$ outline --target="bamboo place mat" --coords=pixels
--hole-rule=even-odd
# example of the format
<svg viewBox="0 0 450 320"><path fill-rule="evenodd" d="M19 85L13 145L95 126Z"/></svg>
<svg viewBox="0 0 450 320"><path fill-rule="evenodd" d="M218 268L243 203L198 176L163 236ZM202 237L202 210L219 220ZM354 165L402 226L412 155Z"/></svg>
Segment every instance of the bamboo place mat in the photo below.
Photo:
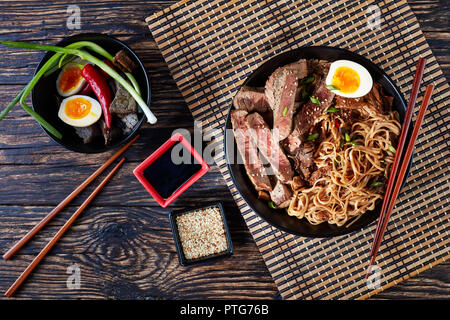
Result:
<svg viewBox="0 0 450 320"><path fill-rule="evenodd" d="M263 62L280 53L303 46L320 45L340 47L359 53L377 64L392 78L407 100L419 55L427 58L427 66L418 102L419 106L427 83L435 84L434 95L416 145L413 164L407 182L396 204L378 256L377 266L381 268L379 282L365 283L364 273L369 261L369 252L376 224L345 236L321 239L298 237L273 228L255 214L244 201L233 184L222 152L216 156L217 164L238 205L283 299L363 299L446 260L449 255L449 240L450 218L448 202L449 192L449 171L447 161L449 154L449 86L421 31L418 23L406 1L274 1L215 0L194 2L181 1L147 18L147 23L194 118L202 123L205 136L214 136L214 143L223 144L224 123L233 97L245 79ZM368 28L377 10L381 14L379 28Z"/></svg>

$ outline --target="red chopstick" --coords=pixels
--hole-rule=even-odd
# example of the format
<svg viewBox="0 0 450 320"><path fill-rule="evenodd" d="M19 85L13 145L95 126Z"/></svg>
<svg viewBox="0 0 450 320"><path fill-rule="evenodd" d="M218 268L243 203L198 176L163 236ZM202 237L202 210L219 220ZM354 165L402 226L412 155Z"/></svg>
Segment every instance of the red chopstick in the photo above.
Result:
<svg viewBox="0 0 450 320"><path fill-rule="evenodd" d="M419 58L418 64L416 70L414 77L413 84L408 105L405 116L404 122L399 139L399 140L393 163L391 168L387 186L386 189L379 218L373 243L371 248L370 257L372 257L381 228L384 223L384 213L389 202L398 168L411 121L422 79L426 62L426 58Z"/></svg>
<svg viewBox="0 0 450 320"><path fill-rule="evenodd" d="M107 176L103 180L90 195L82 204L73 214L69 219L59 230L55 235L41 251L33 260L14 283L6 292L5 295L7 297L11 297L14 293L26 279L29 275L56 243L63 235L80 214L81 214L88 205L96 196L124 162L126 158L122 158Z"/></svg>
<svg viewBox="0 0 450 320"><path fill-rule="evenodd" d="M407 170L413 152L414 146L418 136L424 117L426 111L430 102L434 86L431 84L426 87L426 91L415 123L411 138L405 153L401 168L398 175L393 193L385 214L385 218L381 227L379 231L379 236L374 240L375 244L369 267L366 274L366 278L367 278L374 263L383 237L393 208L396 200L400 191L401 186Z"/></svg>

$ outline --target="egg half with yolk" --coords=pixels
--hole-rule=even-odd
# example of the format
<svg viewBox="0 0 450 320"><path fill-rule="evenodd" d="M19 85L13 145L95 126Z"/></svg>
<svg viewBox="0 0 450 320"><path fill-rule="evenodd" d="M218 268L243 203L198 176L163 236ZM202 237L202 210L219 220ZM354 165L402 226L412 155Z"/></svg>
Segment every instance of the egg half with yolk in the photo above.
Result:
<svg viewBox="0 0 450 320"><path fill-rule="evenodd" d="M65 65L60 72L56 81L56 88L59 95L63 97L67 97L75 94L81 91L86 84L86 80L82 76L82 69L87 62L80 60L75 60L77 61L70 62Z"/></svg>
<svg viewBox="0 0 450 320"><path fill-rule="evenodd" d="M349 98L356 98L361 97L369 93L372 88L373 82L372 78L368 70L359 64L348 60L337 60L331 64L326 80L327 88L331 89L335 94Z"/></svg>
<svg viewBox="0 0 450 320"><path fill-rule="evenodd" d="M76 127L86 127L91 125L98 121L102 114L100 103L94 99L88 96L80 95L75 95L65 99L62 101L59 109L58 116L62 121L69 125Z"/></svg>

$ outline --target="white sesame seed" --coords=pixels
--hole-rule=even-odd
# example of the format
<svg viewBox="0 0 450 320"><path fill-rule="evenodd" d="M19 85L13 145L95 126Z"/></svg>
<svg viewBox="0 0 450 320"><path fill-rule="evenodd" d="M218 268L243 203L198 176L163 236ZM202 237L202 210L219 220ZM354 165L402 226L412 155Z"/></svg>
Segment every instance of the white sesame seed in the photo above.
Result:
<svg viewBox="0 0 450 320"><path fill-rule="evenodd" d="M219 207L214 206L208 208L191 211L177 216L176 221L181 244L183 249L184 256L189 260L196 259L224 252L228 249L228 244L223 219Z"/></svg>

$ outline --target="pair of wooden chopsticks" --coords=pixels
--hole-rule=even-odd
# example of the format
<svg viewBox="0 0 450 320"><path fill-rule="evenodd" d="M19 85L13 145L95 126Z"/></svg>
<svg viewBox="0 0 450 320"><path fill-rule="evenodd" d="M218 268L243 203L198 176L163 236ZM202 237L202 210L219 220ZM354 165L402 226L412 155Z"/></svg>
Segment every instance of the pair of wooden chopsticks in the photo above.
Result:
<svg viewBox="0 0 450 320"><path fill-rule="evenodd" d="M370 274L373 266L389 220L396 200L400 191L401 186L407 170L424 116L431 99L432 93L434 86L431 84L426 87L426 91L417 117L411 137L403 157L402 156L411 120L423 75L426 62L426 59L420 57L415 74L410 98L405 116L405 120L402 129L393 164L391 168L385 195L382 205L380 215L370 253L370 263L366 275L366 279ZM399 171L400 161L401 166Z"/></svg>
<svg viewBox="0 0 450 320"><path fill-rule="evenodd" d="M10 288L6 291L5 296L10 298L14 293L25 280L33 270L62 236L76 219L96 196L124 162L126 158L122 158L111 171L89 196L56 234L33 260ZM70 194L30 231L9 250L2 256L5 260L9 259L40 230L59 212L69 203L82 191L113 162L140 136L138 135L120 149L99 168L79 186Z"/></svg>

